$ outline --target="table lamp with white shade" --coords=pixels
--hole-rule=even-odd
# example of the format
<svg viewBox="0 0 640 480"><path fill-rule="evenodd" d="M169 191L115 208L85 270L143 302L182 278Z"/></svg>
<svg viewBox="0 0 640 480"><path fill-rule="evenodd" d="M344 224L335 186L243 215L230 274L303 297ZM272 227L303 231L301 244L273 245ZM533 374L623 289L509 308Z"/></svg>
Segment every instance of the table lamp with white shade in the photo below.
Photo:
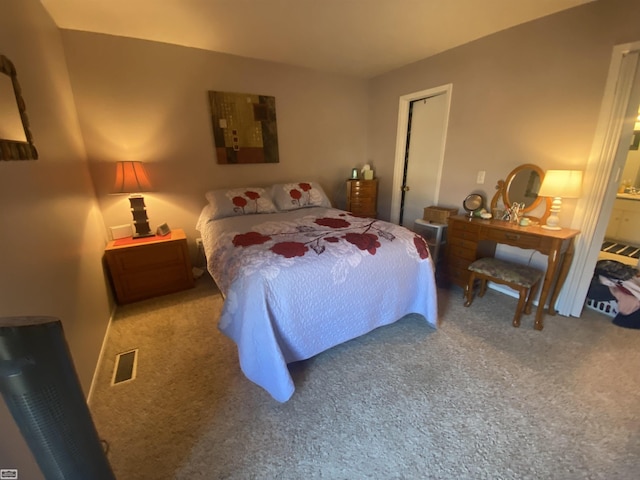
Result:
<svg viewBox="0 0 640 480"><path fill-rule="evenodd" d="M553 198L550 210L550 214L542 228L553 230L560 230L559 221L559 213L561 208L562 198L579 198L581 193L582 181L582 171L572 170L548 170L545 173L538 195Z"/></svg>

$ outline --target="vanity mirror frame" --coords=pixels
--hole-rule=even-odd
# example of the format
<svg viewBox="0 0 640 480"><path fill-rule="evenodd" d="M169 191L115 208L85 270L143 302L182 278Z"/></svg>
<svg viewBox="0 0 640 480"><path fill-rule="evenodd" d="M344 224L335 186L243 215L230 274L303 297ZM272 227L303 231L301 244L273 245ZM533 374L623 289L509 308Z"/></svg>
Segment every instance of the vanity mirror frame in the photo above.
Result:
<svg viewBox="0 0 640 480"><path fill-rule="evenodd" d="M10 78L20 117L26 141L13 140L0 138L0 160L36 160L38 157L38 153L33 142L33 138L29 127L29 123L26 111L26 105L22 96L21 89L17 77L17 72L12 62L5 55L0 55L0 74L5 74Z"/></svg>
<svg viewBox="0 0 640 480"><path fill-rule="evenodd" d="M525 172L531 170L537 173L540 179L538 187L539 188L544 178L545 173L541 168L533 164L522 164L511 171L507 176L505 180L498 180L496 187L496 192L491 201L491 211L493 212L498 206L498 201L501 199L505 208L510 208L512 204L509 194L510 189L514 184L514 180L516 176ZM537 221L544 223L549 215L552 199L547 197L543 197L537 195L533 202L523 209L524 216ZM545 208L545 212L541 218L535 217L527 214L535 210L541 203L544 198L546 203Z"/></svg>

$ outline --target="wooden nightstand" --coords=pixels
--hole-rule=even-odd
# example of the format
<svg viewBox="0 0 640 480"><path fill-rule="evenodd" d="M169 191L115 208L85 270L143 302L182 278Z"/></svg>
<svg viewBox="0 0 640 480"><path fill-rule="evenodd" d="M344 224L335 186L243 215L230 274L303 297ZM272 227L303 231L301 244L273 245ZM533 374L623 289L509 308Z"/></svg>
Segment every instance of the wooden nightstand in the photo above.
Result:
<svg viewBox="0 0 640 480"><path fill-rule="evenodd" d="M347 180L347 205L346 210L350 212L355 216L364 217L376 218L377 214L376 210L377 206L377 198L378 182L376 178L372 180Z"/></svg>
<svg viewBox="0 0 640 480"><path fill-rule="evenodd" d="M118 303L123 304L170 293L194 287L194 282L185 233L180 229L175 229L169 234L162 237L158 236L139 239L126 238L109 242L105 249L105 257L114 290Z"/></svg>

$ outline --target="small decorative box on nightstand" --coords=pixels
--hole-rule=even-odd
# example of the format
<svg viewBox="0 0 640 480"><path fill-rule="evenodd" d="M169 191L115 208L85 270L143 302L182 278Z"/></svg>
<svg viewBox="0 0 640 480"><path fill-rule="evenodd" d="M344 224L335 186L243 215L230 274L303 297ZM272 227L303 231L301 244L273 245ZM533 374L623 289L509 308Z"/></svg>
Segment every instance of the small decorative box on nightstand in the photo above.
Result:
<svg viewBox="0 0 640 480"><path fill-rule="evenodd" d="M130 237L109 242L105 250L105 257L115 294L118 303L123 304L191 288L194 284L186 237L183 230L175 229L165 236L155 236L138 239L134 239Z"/></svg>

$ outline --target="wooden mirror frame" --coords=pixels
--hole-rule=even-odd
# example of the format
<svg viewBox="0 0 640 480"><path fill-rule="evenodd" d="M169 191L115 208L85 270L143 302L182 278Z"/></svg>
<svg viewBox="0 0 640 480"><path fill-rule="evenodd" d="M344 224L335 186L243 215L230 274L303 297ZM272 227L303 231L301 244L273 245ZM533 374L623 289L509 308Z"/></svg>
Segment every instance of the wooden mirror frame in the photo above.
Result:
<svg viewBox="0 0 640 480"><path fill-rule="evenodd" d="M509 190L516 176L521 172L527 170L532 170L539 174L541 186L544 176L544 171L536 165L532 164L524 164L517 167L510 172L504 181L499 179L496 186L496 192L491 201L491 207L492 213L496 207L497 209L498 201L501 198L505 208L510 208L512 203L509 197ZM545 211L543 217L539 219L529 215L524 215L530 218L537 220L541 222L545 222L550 213L551 202L551 198L545 197L546 203ZM542 201L543 197L537 196L537 198L528 206L523 209L523 213L526 214L534 210Z"/></svg>
<svg viewBox="0 0 640 480"><path fill-rule="evenodd" d="M26 141L0 139L0 160L34 160L38 158L38 153L33 142L33 138L30 131L28 118L26 112L26 106L21 93L21 89L17 79L17 74L13 64L5 55L0 55L0 74L4 74L10 77L22 124Z"/></svg>

